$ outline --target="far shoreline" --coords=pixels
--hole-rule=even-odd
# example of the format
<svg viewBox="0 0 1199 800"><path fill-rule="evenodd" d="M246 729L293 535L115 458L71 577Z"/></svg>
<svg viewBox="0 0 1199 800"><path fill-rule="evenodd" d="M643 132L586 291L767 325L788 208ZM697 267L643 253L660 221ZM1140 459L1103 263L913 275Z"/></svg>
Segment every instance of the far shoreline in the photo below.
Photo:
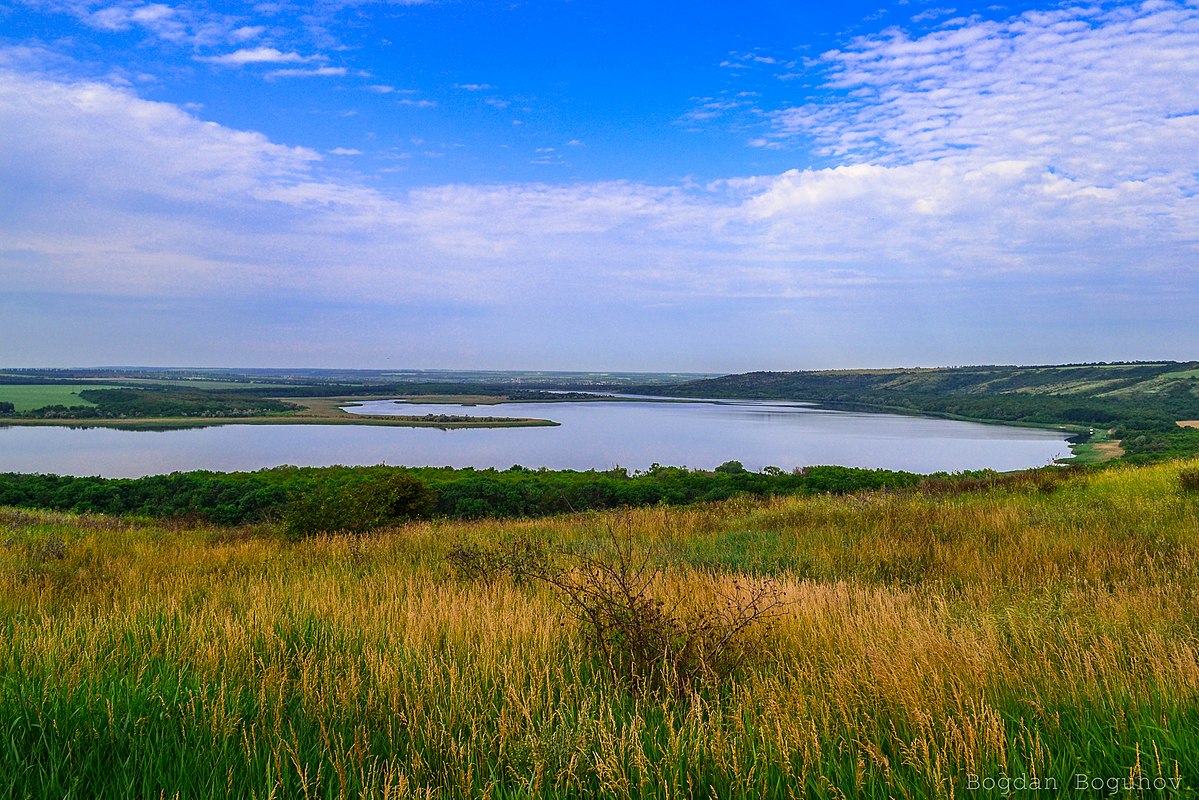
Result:
<svg viewBox="0 0 1199 800"><path fill-rule="evenodd" d="M442 420L433 415L376 415L354 414L343 410L343 406L355 406L369 400L391 400L393 396L357 397L280 398L286 402L300 406L299 410L279 414L238 417L165 417L143 418L0 418L0 427L41 427L104 428L126 430L173 430L238 425L345 425L447 429L468 429L542 427L555 427L561 424L550 419L515 417L488 417L469 420Z"/></svg>

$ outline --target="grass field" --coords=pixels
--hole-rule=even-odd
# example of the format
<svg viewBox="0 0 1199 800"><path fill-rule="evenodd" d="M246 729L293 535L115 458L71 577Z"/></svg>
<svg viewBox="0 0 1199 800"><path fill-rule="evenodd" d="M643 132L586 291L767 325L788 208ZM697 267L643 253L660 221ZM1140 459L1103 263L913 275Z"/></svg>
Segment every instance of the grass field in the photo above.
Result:
<svg viewBox="0 0 1199 800"><path fill-rule="evenodd" d="M1110 432L1101 430L1095 432L1087 442L1079 444L1071 444L1072 457L1062 460L1067 463L1078 464L1093 464L1104 463L1120 457L1125 453L1119 440L1110 439Z"/></svg>
<svg viewBox="0 0 1199 800"><path fill-rule="evenodd" d="M421 522L366 538L336 537L288 543L269 527L205 530L0 509L0 797L838 797L904 798L997 796L970 786L1035 785L1059 789L1014 796L1181 796L1199 789L1199 496L1181 490L1180 473L1195 462L1101 471L968 494L883 493L774 500L482 524ZM786 604L771 624L743 633L745 660L723 681L697 683L682 694L638 691L615 677L554 589L542 582L462 577L446 559L466 543L485 549L511 541L541 542L552 552L603 553L617 540L664 569L652 590L669 608L698 608L772 579Z"/></svg>
<svg viewBox="0 0 1199 800"><path fill-rule="evenodd" d="M117 388L114 384L76 385L24 385L0 384L0 400L14 403L17 414L50 405L79 406L90 406L94 404L79 397L77 392L88 389L106 389Z"/></svg>

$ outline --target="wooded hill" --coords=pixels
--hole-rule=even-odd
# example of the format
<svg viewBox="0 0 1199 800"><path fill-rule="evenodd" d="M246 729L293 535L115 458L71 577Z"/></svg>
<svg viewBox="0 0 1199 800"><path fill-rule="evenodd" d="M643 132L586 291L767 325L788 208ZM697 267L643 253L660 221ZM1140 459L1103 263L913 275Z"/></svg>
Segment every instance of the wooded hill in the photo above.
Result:
<svg viewBox="0 0 1199 800"><path fill-rule="evenodd" d="M1156 362L1148 363L1105 363L1044 366L981 366L942 368L776 372L752 372L656 388L657 393L682 397L781 399L812 402L829 406L862 407L1017 423L1064 424L1113 428L1132 460L1199 452L1199 431L1178 428L1177 421L1199 419L1199 362Z"/></svg>

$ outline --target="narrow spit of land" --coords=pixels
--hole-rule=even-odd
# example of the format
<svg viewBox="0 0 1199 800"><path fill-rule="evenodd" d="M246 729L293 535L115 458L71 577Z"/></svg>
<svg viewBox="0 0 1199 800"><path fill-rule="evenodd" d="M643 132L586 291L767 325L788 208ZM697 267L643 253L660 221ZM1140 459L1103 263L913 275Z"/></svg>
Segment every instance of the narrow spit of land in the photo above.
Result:
<svg viewBox="0 0 1199 800"><path fill-rule="evenodd" d="M285 418L295 424L344 424L395 425L407 427L471 428L520 427L555 426L560 424L548 419L536 418L441 414L437 415L371 415L350 413L342 409L346 407L360 406L364 401L395 399L390 394L380 396L320 398L288 398L288 401L303 406L301 410ZM471 398L447 396L438 401L415 398L405 398L417 402L437 402L460 405L490 405L504 402L505 398L477 397Z"/></svg>
<svg viewBox="0 0 1199 800"><path fill-rule="evenodd" d="M378 396L286 398L285 402L299 406L298 410L249 416L165 416L118 418L33 418L5 417L0 424L17 426L97 427L148 430L174 428L193 428L226 425L354 425L406 427L463 428L496 428L558 426L557 422L549 419L537 418L463 415L369 415L348 413L342 407L358 405L367 400L391 400L391 395ZM446 398L443 402L463 402Z"/></svg>

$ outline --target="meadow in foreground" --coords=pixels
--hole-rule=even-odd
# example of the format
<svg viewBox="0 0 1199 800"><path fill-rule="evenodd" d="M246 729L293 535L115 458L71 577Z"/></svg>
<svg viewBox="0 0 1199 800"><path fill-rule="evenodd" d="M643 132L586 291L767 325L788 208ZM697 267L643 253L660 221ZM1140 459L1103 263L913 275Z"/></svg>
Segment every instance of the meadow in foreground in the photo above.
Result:
<svg viewBox="0 0 1199 800"><path fill-rule="evenodd" d="M550 797L603 795L618 797L966 797L1055 784L1067 795L1085 775L1091 795L1186 795L1199 785L1199 494L1182 491L1179 474L1199 464L1173 462L960 493L902 492L752 501L491 523L418 522L376 535L288 541L268 527L209 529L0 509L0 797ZM472 577L454 565L453 553L533 541L550 553L600 554L615 539L664 569L651 588L669 607L698 607L768 579L785 605L740 635L744 658L727 675L671 691L620 681L554 586L498 573Z"/></svg>

